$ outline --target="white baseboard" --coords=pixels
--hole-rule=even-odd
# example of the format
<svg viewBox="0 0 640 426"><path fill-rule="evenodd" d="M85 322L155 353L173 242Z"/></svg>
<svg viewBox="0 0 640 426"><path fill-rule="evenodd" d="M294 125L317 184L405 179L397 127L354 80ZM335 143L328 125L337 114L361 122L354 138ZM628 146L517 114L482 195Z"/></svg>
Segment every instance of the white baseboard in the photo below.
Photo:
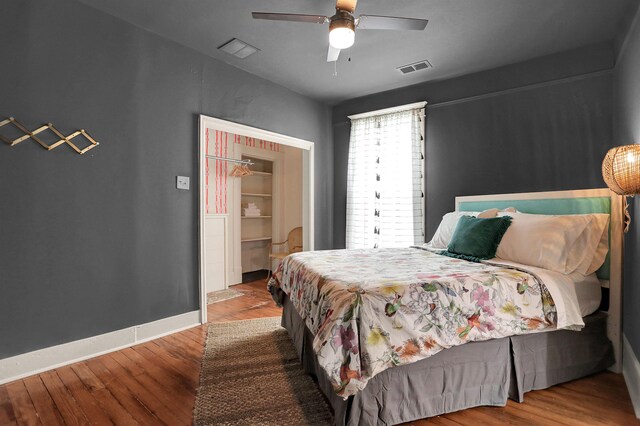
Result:
<svg viewBox="0 0 640 426"><path fill-rule="evenodd" d="M636 417L640 419L640 364L630 344L623 334L623 373L627 387L634 409Z"/></svg>
<svg viewBox="0 0 640 426"><path fill-rule="evenodd" d="M6 383L49 370L128 347L196 326L200 324L200 311L198 310L119 330L75 341L22 354L0 360L0 384Z"/></svg>

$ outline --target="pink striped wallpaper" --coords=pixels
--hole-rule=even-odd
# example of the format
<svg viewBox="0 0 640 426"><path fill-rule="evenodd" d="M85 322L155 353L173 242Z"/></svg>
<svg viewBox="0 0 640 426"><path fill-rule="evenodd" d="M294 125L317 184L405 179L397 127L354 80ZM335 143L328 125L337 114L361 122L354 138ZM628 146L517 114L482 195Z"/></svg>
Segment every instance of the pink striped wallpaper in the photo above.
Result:
<svg viewBox="0 0 640 426"><path fill-rule="evenodd" d="M207 214L225 214L228 212L227 203L227 194L228 174L232 168L228 162L220 160L205 159L205 205ZM280 144L264 140L229 133L212 129L206 129L206 137L205 154L226 157L230 157L229 141L232 139L234 144L242 145L274 152L280 152ZM210 197L210 185L213 185L214 191Z"/></svg>

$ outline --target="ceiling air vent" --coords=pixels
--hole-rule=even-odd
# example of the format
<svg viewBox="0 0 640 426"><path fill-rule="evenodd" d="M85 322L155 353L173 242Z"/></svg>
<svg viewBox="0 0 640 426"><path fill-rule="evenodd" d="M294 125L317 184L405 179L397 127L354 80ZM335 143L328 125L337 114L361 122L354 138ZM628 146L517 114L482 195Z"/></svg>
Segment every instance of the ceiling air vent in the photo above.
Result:
<svg viewBox="0 0 640 426"><path fill-rule="evenodd" d="M252 54L260 50L236 38L235 38L219 47L218 49L235 56L241 59L244 59Z"/></svg>
<svg viewBox="0 0 640 426"><path fill-rule="evenodd" d="M427 60L424 60L419 62L411 64L401 66L397 68L402 74L407 74L415 71L427 69L433 67L431 63Z"/></svg>

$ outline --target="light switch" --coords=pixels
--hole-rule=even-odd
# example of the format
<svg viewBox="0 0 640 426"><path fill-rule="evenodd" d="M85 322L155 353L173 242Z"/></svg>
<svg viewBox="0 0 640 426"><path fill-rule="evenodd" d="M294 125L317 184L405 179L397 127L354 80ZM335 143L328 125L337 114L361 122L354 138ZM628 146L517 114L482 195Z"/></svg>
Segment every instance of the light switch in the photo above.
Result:
<svg viewBox="0 0 640 426"><path fill-rule="evenodd" d="M190 178L185 176L177 176L176 183L176 187L177 189L188 190L190 189Z"/></svg>

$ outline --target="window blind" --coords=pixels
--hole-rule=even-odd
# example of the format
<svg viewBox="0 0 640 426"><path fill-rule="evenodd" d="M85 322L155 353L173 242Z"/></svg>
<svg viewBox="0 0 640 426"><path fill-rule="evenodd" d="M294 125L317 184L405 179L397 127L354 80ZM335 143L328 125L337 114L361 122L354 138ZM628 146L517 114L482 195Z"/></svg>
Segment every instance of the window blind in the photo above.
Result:
<svg viewBox="0 0 640 426"><path fill-rule="evenodd" d="M423 125L424 109L420 108L352 120L348 165L346 247L352 248L404 247L424 243L423 222L424 199L423 186L423 166L424 162L423 145Z"/></svg>

